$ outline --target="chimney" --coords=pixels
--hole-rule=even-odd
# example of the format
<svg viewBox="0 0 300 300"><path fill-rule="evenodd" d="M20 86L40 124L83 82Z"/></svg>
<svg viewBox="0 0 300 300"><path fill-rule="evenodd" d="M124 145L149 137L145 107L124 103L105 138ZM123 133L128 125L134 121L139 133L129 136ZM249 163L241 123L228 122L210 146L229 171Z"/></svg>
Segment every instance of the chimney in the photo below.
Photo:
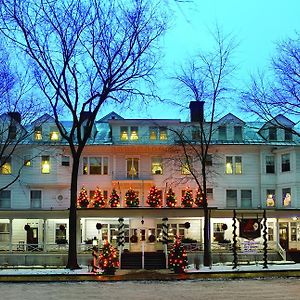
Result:
<svg viewBox="0 0 300 300"><path fill-rule="evenodd" d="M191 122L203 122L204 120L204 108L203 110L204 104L206 102L202 101L191 101L189 106L190 110L190 116Z"/></svg>
<svg viewBox="0 0 300 300"><path fill-rule="evenodd" d="M18 112L8 112L8 115L14 120L18 123L20 124L21 122L21 114Z"/></svg>

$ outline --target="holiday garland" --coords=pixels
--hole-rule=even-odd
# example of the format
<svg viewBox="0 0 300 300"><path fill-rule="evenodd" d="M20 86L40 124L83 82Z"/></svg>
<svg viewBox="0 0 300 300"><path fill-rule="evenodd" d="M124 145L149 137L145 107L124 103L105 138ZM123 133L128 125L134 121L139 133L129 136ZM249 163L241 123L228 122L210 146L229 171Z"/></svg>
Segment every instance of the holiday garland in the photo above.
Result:
<svg viewBox="0 0 300 300"><path fill-rule="evenodd" d="M169 189L166 195L166 206L169 207L175 207L177 202L175 195L175 194L172 189L173 188L169 188Z"/></svg>
<svg viewBox="0 0 300 300"><path fill-rule="evenodd" d="M113 189L111 194L110 196L109 203L112 208L117 207L121 206L120 205L120 198L115 189Z"/></svg>
<svg viewBox="0 0 300 300"><path fill-rule="evenodd" d="M111 245L109 243L106 239L99 255L99 268L102 269L104 274L113 275L115 272L116 268L120 267L119 266L119 262L116 249Z"/></svg>
<svg viewBox="0 0 300 300"><path fill-rule="evenodd" d="M158 189L154 186L150 189L147 199L147 205L148 203L150 207L161 207L162 205L162 198L161 194Z"/></svg>
<svg viewBox="0 0 300 300"><path fill-rule="evenodd" d="M173 269L175 273L184 273L184 270L188 263L187 254L185 249L181 243L181 241L179 237L176 237L175 243L170 251L169 256L169 265L171 269Z"/></svg>
<svg viewBox="0 0 300 300"><path fill-rule="evenodd" d="M185 192L184 197L183 195L182 200L181 202L183 207L188 208L186 207L191 207L193 206L193 202L192 191L187 189Z"/></svg>
<svg viewBox="0 0 300 300"><path fill-rule="evenodd" d="M93 207L98 208L104 208L106 204L106 202L100 189L98 188L100 187L97 187L93 197Z"/></svg>
<svg viewBox="0 0 300 300"><path fill-rule="evenodd" d="M79 194L78 199L78 206L82 208L84 208L88 207L89 203L87 191L83 185L82 187Z"/></svg>
<svg viewBox="0 0 300 300"><path fill-rule="evenodd" d="M198 188L197 193L195 199L195 205L198 207L203 207L203 194L201 190L201 189Z"/></svg>
<svg viewBox="0 0 300 300"><path fill-rule="evenodd" d="M130 189L126 192L125 196L126 202L127 207L138 207L139 205L139 199L136 192L134 190Z"/></svg>

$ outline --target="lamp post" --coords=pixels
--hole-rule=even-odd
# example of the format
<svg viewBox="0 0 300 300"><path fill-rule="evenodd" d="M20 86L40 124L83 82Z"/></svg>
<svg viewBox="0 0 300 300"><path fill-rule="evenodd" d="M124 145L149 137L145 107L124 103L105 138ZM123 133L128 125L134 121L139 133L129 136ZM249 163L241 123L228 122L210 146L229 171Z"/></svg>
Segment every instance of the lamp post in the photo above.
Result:
<svg viewBox="0 0 300 300"><path fill-rule="evenodd" d="M98 245L97 245L99 249L101 248L102 244L102 238L101 233L102 225L101 223L97 223L96 226L97 231L98 229Z"/></svg>

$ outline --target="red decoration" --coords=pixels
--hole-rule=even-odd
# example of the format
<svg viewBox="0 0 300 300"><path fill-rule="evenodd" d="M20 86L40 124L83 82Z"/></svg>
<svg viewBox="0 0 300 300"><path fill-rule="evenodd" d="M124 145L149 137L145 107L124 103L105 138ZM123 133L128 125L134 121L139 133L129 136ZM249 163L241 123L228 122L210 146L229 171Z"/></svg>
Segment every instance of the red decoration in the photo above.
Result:
<svg viewBox="0 0 300 300"><path fill-rule="evenodd" d="M169 189L166 195L166 206L169 207L175 207L177 202L175 195L175 194L172 189L173 188L169 188Z"/></svg>
<svg viewBox="0 0 300 300"><path fill-rule="evenodd" d="M187 189L185 192L184 197L183 195L181 202L182 200L182 206L186 208L191 207L193 206L193 202L192 191Z"/></svg>
<svg viewBox="0 0 300 300"><path fill-rule="evenodd" d="M115 274L115 270L119 267L119 262L116 249L111 245L109 243L106 239L105 241L101 251L100 250L99 259L99 268L103 270L103 274L109 275L113 275Z"/></svg>
<svg viewBox="0 0 300 300"><path fill-rule="evenodd" d="M87 208L89 204L88 196L87 191L83 185L82 187L79 194L78 199L78 206L82 208Z"/></svg>
<svg viewBox="0 0 300 300"><path fill-rule="evenodd" d="M110 194L110 199L109 201L110 205L112 208L115 207L119 207L120 205L120 198L115 189L113 189L111 195Z"/></svg>
<svg viewBox="0 0 300 300"><path fill-rule="evenodd" d="M93 207L98 208L104 208L106 206L106 202L100 189L98 188L100 187L97 187L93 197L93 202L92 200Z"/></svg>
<svg viewBox="0 0 300 300"><path fill-rule="evenodd" d="M161 207L162 205L162 197L160 192L154 185L150 190L147 199L147 205L148 203L150 207Z"/></svg>
<svg viewBox="0 0 300 300"><path fill-rule="evenodd" d="M185 249L181 243L181 241L179 237L176 237L176 239L172 249L171 250L169 256L169 266L173 269L175 273L184 273L184 270L188 263L186 250Z"/></svg>

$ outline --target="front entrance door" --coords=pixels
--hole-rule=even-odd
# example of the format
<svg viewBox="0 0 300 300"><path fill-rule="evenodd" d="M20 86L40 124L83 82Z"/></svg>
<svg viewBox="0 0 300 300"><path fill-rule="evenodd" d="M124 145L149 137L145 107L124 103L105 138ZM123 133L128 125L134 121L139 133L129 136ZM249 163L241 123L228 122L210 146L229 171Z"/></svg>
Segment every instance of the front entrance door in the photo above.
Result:
<svg viewBox="0 0 300 300"><path fill-rule="evenodd" d="M38 228L36 227L30 227L28 231L27 229L27 239L28 251L33 251L38 249Z"/></svg>
<svg viewBox="0 0 300 300"><path fill-rule="evenodd" d="M288 250L288 223L279 223L279 241L281 246L284 250Z"/></svg>

